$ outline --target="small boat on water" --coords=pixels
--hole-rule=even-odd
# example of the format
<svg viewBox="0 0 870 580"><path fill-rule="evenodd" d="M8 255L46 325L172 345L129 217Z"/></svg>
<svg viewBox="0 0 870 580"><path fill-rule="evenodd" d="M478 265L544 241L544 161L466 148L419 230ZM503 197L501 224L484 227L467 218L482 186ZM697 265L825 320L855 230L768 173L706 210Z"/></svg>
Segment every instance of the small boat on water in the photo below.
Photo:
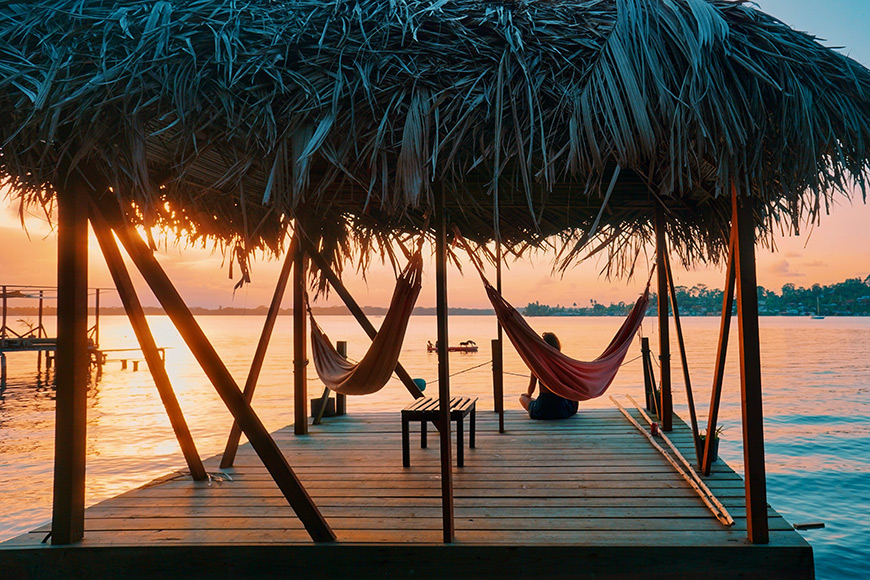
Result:
<svg viewBox="0 0 870 580"><path fill-rule="evenodd" d="M473 353L478 352L478 347L475 342L471 340L460 342L458 346L448 346L448 352L456 352ZM427 345L427 352L433 352L437 351L437 345L429 341Z"/></svg>
<svg viewBox="0 0 870 580"><path fill-rule="evenodd" d="M817 299L817 313L815 314L811 314L810 318L813 319L817 320L824 319L826 315L822 315L820 311L820 306L818 296Z"/></svg>

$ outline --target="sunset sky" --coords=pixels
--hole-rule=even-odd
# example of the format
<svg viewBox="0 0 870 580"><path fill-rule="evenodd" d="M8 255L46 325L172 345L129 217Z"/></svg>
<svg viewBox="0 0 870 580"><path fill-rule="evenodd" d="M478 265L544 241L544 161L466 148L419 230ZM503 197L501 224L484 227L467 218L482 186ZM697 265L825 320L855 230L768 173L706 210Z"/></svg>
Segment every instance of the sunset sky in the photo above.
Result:
<svg viewBox="0 0 870 580"><path fill-rule="evenodd" d="M844 198L816 227L804 228L801 236L777 240L778 252L772 253L762 248L758 248L758 284L778 291L787 282L806 287L814 283L829 284L870 274L870 207L862 203L860 191L851 206ZM608 281L598 276L601 265L594 262L577 266L561 277L551 274L552 256L542 255L529 262L509 263L504 273L504 296L518 307L537 300L547 304L588 305L591 298L604 303L621 300L632 301L647 277L645 268L633 281ZM269 303L280 264L257 261L252 270L253 283L233 293L234 280L228 279L226 265L221 266L222 256L199 250L170 247L157 256L189 304L214 308L220 306L251 307ZM796 28L816 35L828 46L838 47L866 66L870 66L870 2L863 0L765 0L758 2L761 8ZM22 232L17 205L5 200L0 205L0 284L54 285L56 281L56 237L43 217L36 215L26 217L29 237ZM351 276L352 269L348 267L345 280L360 305L386 305L392 290L393 277L391 268L374 268L368 274L369 286ZM461 307L487 307L488 303L476 274L468 269L463 276L454 270L449 273L450 305ZM690 286L701 283L722 288L724 273L718 268L700 268L689 271L676 268L676 284ZM111 280L101 260L96 242L91 240L90 286L111 287ZM428 266L419 305L434 306L434 267ZM148 306L157 303L141 283L141 300ZM104 304L120 304L116 299L105 299ZM338 299L334 297L322 304L338 304ZM289 294L284 306L290 304Z"/></svg>

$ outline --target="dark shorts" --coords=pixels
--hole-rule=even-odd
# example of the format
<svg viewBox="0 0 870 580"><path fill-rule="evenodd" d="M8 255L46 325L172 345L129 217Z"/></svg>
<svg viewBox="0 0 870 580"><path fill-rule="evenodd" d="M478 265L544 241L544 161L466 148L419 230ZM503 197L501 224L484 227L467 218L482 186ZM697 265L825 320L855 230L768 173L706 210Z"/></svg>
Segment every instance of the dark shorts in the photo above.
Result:
<svg viewBox="0 0 870 580"><path fill-rule="evenodd" d="M535 419L547 420L556 419L564 419L572 416L577 413L579 404L575 401L571 401L548 391L542 391L538 397L530 402L528 410L530 418Z"/></svg>

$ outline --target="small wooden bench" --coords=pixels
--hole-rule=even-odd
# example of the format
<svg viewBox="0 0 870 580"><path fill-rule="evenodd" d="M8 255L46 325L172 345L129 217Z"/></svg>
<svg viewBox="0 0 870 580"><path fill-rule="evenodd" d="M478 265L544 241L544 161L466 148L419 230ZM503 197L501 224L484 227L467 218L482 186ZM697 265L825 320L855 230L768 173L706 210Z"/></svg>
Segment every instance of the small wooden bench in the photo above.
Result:
<svg viewBox="0 0 870 580"><path fill-rule="evenodd" d="M438 398L422 397L401 411L402 424L403 467L410 467L409 435L409 426L411 421L421 421L421 448L427 448L427 423L431 421L437 425L440 418L440 407ZM469 448L475 448L475 426L476 412L475 405L478 398L464 397L452 397L450 405L450 420L456 422L457 444L457 467L464 467L464 451L463 440L464 436L463 419L470 414L469 437Z"/></svg>

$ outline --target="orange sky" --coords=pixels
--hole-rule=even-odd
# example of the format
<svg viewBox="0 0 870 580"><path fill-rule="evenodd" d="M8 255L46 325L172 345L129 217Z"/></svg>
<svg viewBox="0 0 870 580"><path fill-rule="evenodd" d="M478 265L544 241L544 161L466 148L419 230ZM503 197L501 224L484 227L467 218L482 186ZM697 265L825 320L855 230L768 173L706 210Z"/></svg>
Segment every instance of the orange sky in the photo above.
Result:
<svg viewBox="0 0 870 580"><path fill-rule="evenodd" d="M820 226L805 231L801 237L779 239L777 254L758 249L758 284L777 291L787 282L806 287L814 283L829 284L870 274L870 207L862 203L858 193L855 206L845 201L822 219ZM514 263L504 272L505 297L519 307L536 300L547 304L588 305L591 298L606 303L619 300L632 301L646 278L645 271L634 281L609 281L598 277L599 263L578 265L561 278L551 274L551 256L543 255L528 262ZM203 251L171 248L157 256L189 304L211 307L224 306L251 307L269 303L280 264L259 261L254 264L252 284L233 294L234 281L228 279L226 267L221 268L221 257ZM870 42L865 34L870 25L870 3L865 0L828 0L823 11L815 0L764 0L760 7L798 29L807 30L824 39L828 46L843 46L849 55L870 67ZM0 284L52 285L56 282L55 248L56 238L43 218L27 217L29 238L22 231L15 206L3 200L0 210ZM369 272L369 285L348 275L345 280L358 302L364 305L387 305L392 289L392 271L387 268L376 268ZM488 303L476 275L468 269L463 277L456 271L449 272L450 306L485 307ZM690 286L701 283L721 289L724 274L720 269L704 268L687 271L676 268L676 284ZM110 287L111 280L100 258L96 243L92 240L90 286ZM430 264L427 270L419 305L434 306L434 269ZM140 299L147 305L157 304L148 291L143 289ZM338 303L334 296L327 304ZM117 304L108 298L104 303Z"/></svg>

